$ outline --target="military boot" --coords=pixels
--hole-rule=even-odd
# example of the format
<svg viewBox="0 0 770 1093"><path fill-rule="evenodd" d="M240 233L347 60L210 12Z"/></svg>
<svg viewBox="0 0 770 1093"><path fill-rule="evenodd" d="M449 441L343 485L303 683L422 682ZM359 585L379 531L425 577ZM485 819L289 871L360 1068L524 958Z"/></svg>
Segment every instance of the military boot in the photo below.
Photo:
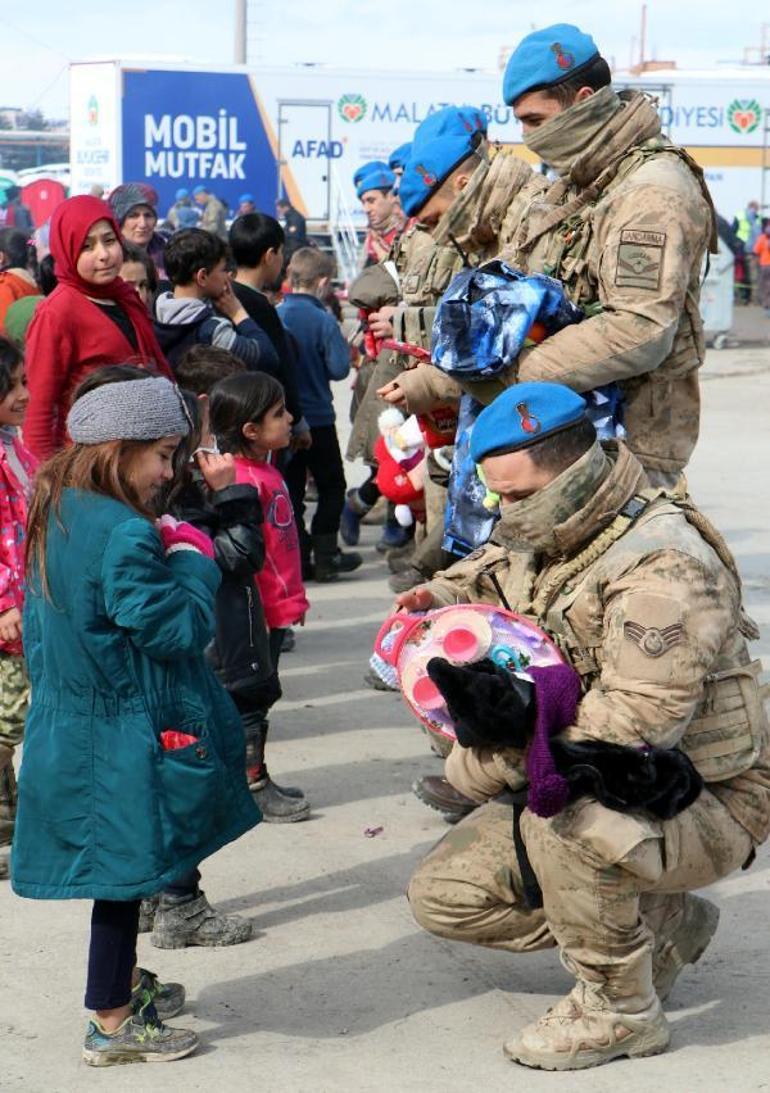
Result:
<svg viewBox="0 0 770 1093"><path fill-rule="evenodd" d="M429 578L410 561L409 565L398 572L391 575L388 580L388 586L394 593L399 594L403 593L426 582Z"/></svg>
<svg viewBox="0 0 770 1093"><path fill-rule="evenodd" d="M150 941L156 948L173 949L194 946L214 947L235 945L249 940L252 934L251 923L236 915L225 915L210 906L202 890L194 897L178 897L161 893Z"/></svg>
<svg viewBox="0 0 770 1093"><path fill-rule="evenodd" d="M716 931L720 915L719 909L707 899L687 893L684 898L683 914L662 927L655 935L655 944L653 952L653 981L659 999L663 1001L668 997L678 976L686 964L695 964L704 953Z"/></svg>
<svg viewBox="0 0 770 1093"><path fill-rule="evenodd" d="M609 997L601 985L579 980L569 995L547 1011L540 1020L524 1028L518 1036L504 1045L504 1052L511 1060L533 1068L557 1071L582 1069L600 1065L620 1057L636 1058L661 1053L668 1045L671 1035L657 995L649 998L623 996L622 1004Z"/></svg>
<svg viewBox="0 0 770 1093"><path fill-rule="evenodd" d="M313 578L320 583L327 583L355 570L360 567L363 562L362 556L356 552L344 553L338 547L336 534L325 534L323 535L314 535L312 539L313 559Z"/></svg>
<svg viewBox="0 0 770 1093"><path fill-rule="evenodd" d="M425 804L442 815L446 822L452 824L456 823L478 806L476 802L456 790L445 778L438 776L423 776L414 782L412 788L416 796Z"/></svg>

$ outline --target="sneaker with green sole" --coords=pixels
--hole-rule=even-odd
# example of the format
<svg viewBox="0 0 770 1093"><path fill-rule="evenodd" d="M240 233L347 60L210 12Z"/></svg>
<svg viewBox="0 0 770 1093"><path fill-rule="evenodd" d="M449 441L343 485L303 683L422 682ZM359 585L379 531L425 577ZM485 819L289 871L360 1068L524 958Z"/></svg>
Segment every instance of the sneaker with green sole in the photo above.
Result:
<svg viewBox="0 0 770 1093"><path fill-rule="evenodd" d="M184 1007L186 994L184 986L175 982L161 983L156 974L143 968L138 968L139 982L132 990L131 1005L134 1013L140 1013L149 1004L153 1005L160 1021L164 1021L174 1017L180 1013Z"/></svg>
<svg viewBox="0 0 770 1093"><path fill-rule="evenodd" d="M143 1062L168 1062L183 1058L195 1051L199 1042L197 1035L191 1030L170 1027L155 1018L149 1008L138 1013L131 1013L113 1033L105 1031L96 1017L89 1022L83 1048L83 1059L89 1066L102 1067Z"/></svg>

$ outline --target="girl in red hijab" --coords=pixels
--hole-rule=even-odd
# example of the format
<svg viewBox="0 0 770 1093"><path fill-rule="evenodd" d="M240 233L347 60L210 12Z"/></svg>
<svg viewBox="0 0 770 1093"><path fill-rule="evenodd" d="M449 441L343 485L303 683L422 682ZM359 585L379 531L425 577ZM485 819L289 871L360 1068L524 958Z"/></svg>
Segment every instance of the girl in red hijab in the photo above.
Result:
<svg viewBox="0 0 770 1093"><path fill-rule="evenodd" d="M106 364L135 363L172 376L157 342L149 316L135 288L118 277L123 260L120 229L108 204L91 196L78 196L64 201L53 213L50 231L50 246L58 286L38 307L28 331L25 352L30 399L23 431L26 444L39 459L45 459L64 446L66 439L66 418L76 387L92 371Z"/></svg>

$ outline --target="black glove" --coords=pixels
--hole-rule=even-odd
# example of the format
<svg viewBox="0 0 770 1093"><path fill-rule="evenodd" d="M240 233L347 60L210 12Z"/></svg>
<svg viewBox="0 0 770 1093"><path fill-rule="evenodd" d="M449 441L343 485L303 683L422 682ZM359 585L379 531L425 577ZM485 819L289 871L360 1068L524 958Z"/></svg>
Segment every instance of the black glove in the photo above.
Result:
<svg viewBox="0 0 770 1093"><path fill-rule="evenodd" d="M455 666L442 658L434 657L427 664L428 675L443 695L453 722L458 742L465 747L481 747L508 746L524 748L530 738L535 716L535 689L533 684L516 676L487 659L469 665Z"/></svg>
<svg viewBox="0 0 770 1093"><path fill-rule="evenodd" d="M623 812L645 810L660 819L670 819L691 805L698 796L703 786L703 780L686 754L679 750L653 747L644 749L594 741L568 742L557 737L551 740L551 749L558 771L568 780L572 799L589 794L608 808Z"/></svg>

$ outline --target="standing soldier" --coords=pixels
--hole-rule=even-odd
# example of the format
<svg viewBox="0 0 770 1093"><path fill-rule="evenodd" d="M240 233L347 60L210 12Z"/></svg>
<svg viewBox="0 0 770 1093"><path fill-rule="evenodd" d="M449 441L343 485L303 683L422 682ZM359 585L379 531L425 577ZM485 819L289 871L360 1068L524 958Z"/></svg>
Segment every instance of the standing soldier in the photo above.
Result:
<svg viewBox="0 0 770 1093"><path fill-rule="evenodd" d="M500 252L502 227L511 213L511 200L533 174L528 166L515 158L500 155L491 159L486 136L487 118L471 106L450 106L434 113L418 127L399 186L399 198L405 213L418 222L404 234L394 257L399 277L401 301L397 306L384 308L370 317L370 327L378 338L391 338L428 354L436 305L454 275L467 265L478 265ZM427 488L428 534L424 544L411 560L409 566L391 578L391 587L397 592L421 582L441 565L444 509L446 472L430 461L431 481ZM457 384L428 365L418 365L416 357L402 356L401 361L409 367L380 388L380 395L398 404L402 385L408 382L411 399L406 412L420 412L456 402L461 392ZM423 405L420 398L421 381L435 377Z"/></svg>
<svg viewBox="0 0 770 1093"><path fill-rule="evenodd" d="M750 660L746 639L759 635L742 610L740 578L723 538L684 496L651 486L637 458L623 444L605 449L597 441L582 398L560 384L526 383L506 392L479 415L470 446L490 488L501 497L501 517L488 544L424 586L401 595L401 606L415 611L465 602L487 602L521 613L550 633L573 667L534 668L530 681L498 676L497 718L484 715L471 669L431 660L428 670L455 709L458 737L445 768L456 789L484 804L459 824L426 858L411 880L409 898L417 922L437 935L516 953L557 946L576 984L571 993L504 1047L507 1055L521 1064L551 1070L572 1070L664 1051L670 1038L661 1006L682 967L699 959L717 927L718 909L689 893L749 864L770 830L770 755L767 720L758 683L761 662Z"/></svg>
<svg viewBox="0 0 770 1093"><path fill-rule="evenodd" d="M698 437L700 409L698 370L704 358L703 330L698 305L702 264L707 250L716 248L715 216L701 170L685 150L664 139L655 105L640 91L614 92L609 67L590 36L571 25L559 24L527 35L511 56L504 75L503 96L522 124L525 145L558 175L546 190L541 175L525 179L501 232L503 259L524 272L550 274L562 283L570 299L585 310L587 318L523 352L508 372L491 384L474 384L474 395L489 403L505 384L526 381L561 382L582 393L612 382L620 384L628 444L655 483L672 485L688 461ZM393 397L411 409L429 399L424 376L405 375Z"/></svg>
<svg viewBox="0 0 770 1093"><path fill-rule="evenodd" d="M368 228L363 247L363 267L385 261L389 257L391 249L404 228L405 219L394 190L397 175L386 165L372 163L357 171L356 191L367 220Z"/></svg>

